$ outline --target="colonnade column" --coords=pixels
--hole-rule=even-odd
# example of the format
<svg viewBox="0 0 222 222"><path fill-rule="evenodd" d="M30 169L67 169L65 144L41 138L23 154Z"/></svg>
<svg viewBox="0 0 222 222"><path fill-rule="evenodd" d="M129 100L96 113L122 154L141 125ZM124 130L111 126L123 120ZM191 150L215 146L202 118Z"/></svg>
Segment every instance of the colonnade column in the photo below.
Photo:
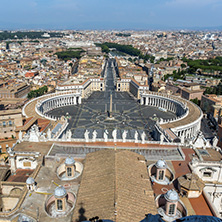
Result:
<svg viewBox="0 0 222 222"><path fill-rule="evenodd" d="M146 97L146 104L144 105L148 105L148 97Z"/></svg>
<svg viewBox="0 0 222 222"><path fill-rule="evenodd" d="M140 100L140 105L143 105L144 101L144 97L141 97Z"/></svg>

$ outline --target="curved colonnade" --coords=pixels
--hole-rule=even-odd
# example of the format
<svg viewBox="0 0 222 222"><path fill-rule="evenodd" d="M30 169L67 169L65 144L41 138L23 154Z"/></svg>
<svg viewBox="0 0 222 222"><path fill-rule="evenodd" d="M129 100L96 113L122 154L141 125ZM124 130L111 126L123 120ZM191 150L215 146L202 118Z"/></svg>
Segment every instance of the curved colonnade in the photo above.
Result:
<svg viewBox="0 0 222 222"><path fill-rule="evenodd" d="M52 110L60 107L74 105L81 104L82 100L80 93L69 93L71 94L57 95L56 95L41 101L38 101L35 107L35 112L36 110L37 114L45 118L52 120L57 120L57 118L56 117L47 115L46 113Z"/></svg>
<svg viewBox="0 0 222 222"><path fill-rule="evenodd" d="M177 117L173 119L164 120L160 120L158 124L169 138L169 129L177 137L181 138L182 137L185 139L189 139L193 137L197 134L200 129L201 125L201 120L203 116L202 110L198 106L191 102L187 100L174 96L170 96L165 94L153 92L146 92L141 95L141 99L140 101L141 105L145 105L158 107L163 110L175 113Z"/></svg>
<svg viewBox="0 0 222 222"><path fill-rule="evenodd" d="M141 97L140 104L143 105L153 106L158 107L176 114L179 118L182 115L187 114L188 111L187 104L183 103L180 101L167 95L159 94L155 94L152 92L148 92L150 93L142 94Z"/></svg>
<svg viewBox="0 0 222 222"><path fill-rule="evenodd" d="M165 120L161 119L157 124L158 126L164 134L166 138L172 138L171 141L173 141L177 137L187 139L193 138L197 134L200 129L201 125L201 121L203 114L200 108L191 102L187 100L174 96L170 96L165 94L147 91L141 95L140 103L143 105L158 107L164 111L174 112L177 116L176 118ZM81 104L81 94L78 92L64 92L64 94L53 94L49 97L39 97L35 109L36 113L40 116L52 120L57 120L60 119L53 116L46 115L46 113L56 108L65 106Z"/></svg>

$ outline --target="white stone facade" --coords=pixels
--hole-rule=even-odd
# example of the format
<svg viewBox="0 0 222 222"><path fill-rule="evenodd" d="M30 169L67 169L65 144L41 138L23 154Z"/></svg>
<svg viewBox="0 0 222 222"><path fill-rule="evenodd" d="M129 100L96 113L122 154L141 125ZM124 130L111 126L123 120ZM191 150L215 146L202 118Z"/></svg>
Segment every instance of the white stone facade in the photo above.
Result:
<svg viewBox="0 0 222 222"><path fill-rule="evenodd" d="M80 94L75 93L77 94L73 94L57 95L55 93L54 97L46 98L45 100L39 101L36 105L35 109L37 113L41 116L45 118L54 119L54 117L47 116L46 113L56 108L65 106L81 104L82 100Z"/></svg>
<svg viewBox="0 0 222 222"><path fill-rule="evenodd" d="M164 111L168 111L176 114L177 116L176 118L168 120L160 120L159 125L163 124L172 123L177 121L177 122L185 118L189 115L194 115L191 113L189 113L189 109L187 105L190 101L183 100L176 97L153 92L146 92L141 95L141 99L140 101L141 105L145 105L157 107L161 110ZM181 123L181 125L177 124L178 125L169 129L169 130L177 136L177 137L182 138L181 140L194 138L200 130L201 124L201 120L203 116L201 109L194 104L191 105L197 109L199 113L198 117L193 121L187 124Z"/></svg>
<svg viewBox="0 0 222 222"><path fill-rule="evenodd" d="M198 175L203 181L207 182L222 183L222 162L218 162L202 161L195 159L194 160L193 159L189 165L192 170L192 172Z"/></svg>

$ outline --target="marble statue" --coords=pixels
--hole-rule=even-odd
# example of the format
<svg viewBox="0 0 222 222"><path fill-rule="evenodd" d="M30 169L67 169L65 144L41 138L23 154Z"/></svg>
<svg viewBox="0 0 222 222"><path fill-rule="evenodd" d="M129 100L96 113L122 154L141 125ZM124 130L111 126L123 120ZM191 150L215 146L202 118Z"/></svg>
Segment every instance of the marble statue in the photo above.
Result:
<svg viewBox="0 0 222 222"><path fill-rule="evenodd" d="M47 134L43 133L45 134L41 134L39 138L40 141L42 142L46 142L47 140L45 136Z"/></svg>
<svg viewBox="0 0 222 222"><path fill-rule="evenodd" d="M200 130L197 134L197 135L192 142L193 142L193 146L194 148L198 148L205 147L206 143L206 140L202 132Z"/></svg>
<svg viewBox="0 0 222 222"><path fill-rule="evenodd" d="M66 136L67 140L71 141L72 134L71 130L68 130L66 134Z"/></svg>
<svg viewBox="0 0 222 222"><path fill-rule="evenodd" d="M89 142L89 132L86 128L85 134L84 132L85 142Z"/></svg>
<svg viewBox="0 0 222 222"><path fill-rule="evenodd" d="M144 131L143 132L141 135L142 143L143 145L145 143L145 139L146 135Z"/></svg>
<svg viewBox="0 0 222 222"><path fill-rule="evenodd" d="M10 147L7 148L6 146L6 150L9 155L12 156L15 154L15 151Z"/></svg>
<svg viewBox="0 0 222 222"><path fill-rule="evenodd" d="M164 141L164 136L162 132L160 135L160 143L162 144Z"/></svg>
<svg viewBox="0 0 222 222"><path fill-rule="evenodd" d="M123 143L124 142L126 142L127 132L125 129L122 134Z"/></svg>
<svg viewBox="0 0 222 222"><path fill-rule="evenodd" d="M97 135L97 131L95 129L92 134L93 134L93 137L92 138L93 142L96 142Z"/></svg>
<svg viewBox="0 0 222 222"><path fill-rule="evenodd" d="M47 137L50 141L51 137L51 131L49 127L47 133Z"/></svg>
<svg viewBox="0 0 222 222"><path fill-rule="evenodd" d="M182 134L181 137L181 143L184 144L185 140L184 134Z"/></svg>
<svg viewBox="0 0 222 222"><path fill-rule="evenodd" d="M115 129L112 131L112 135L115 143L117 140L117 129Z"/></svg>
<svg viewBox="0 0 222 222"><path fill-rule="evenodd" d="M108 131L106 129L104 132L104 141L107 142L108 140Z"/></svg>
<svg viewBox="0 0 222 222"><path fill-rule="evenodd" d="M33 128L38 137L40 136L39 127L37 125L33 125Z"/></svg>
<svg viewBox="0 0 222 222"><path fill-rule="evenodd" d="M28 133L26 133L23 137L23 141L29 141L29 137L30 137Z"/></svg>
<svg viewBox="0 0 222 222"><path fill-rule="evenodd" d="M66 137L65 132L64 134L63 132L62 141L66 141Z"/></svg>
<svg viewBox="0 0 222 222"><path fill-rule="evenodd" d="M217 147L218 139L216 136L213 138L213 147Z"/></svg>
<svg viewBox="0 0 222 222"><path fill-rule="evenodd" d="M210 140L207 140L206 143L206 148L210 148L211 147Z"/></svg>
<svg viewBox="0 0 222 222"><path fill-rule="evenodd" d="M38 127L35 125L33 125L30 130L29 141L30 142L39 142L39 139L40 135Z"/></svg>
<svg viewBox="0 0 222 222"><path fill-rule="evenodd" d="M135 143L138 143L138 132L136 130L134 135Z"/></svg>
<svg viewBox="0 0 222 222"><path fill-rule="evenodd" d="M9 148L8 146L7 151L9 154L12 152L12 148L10 147Z"/></svg>
<svg viewBox="0 0 222 222"><path fill-rule="evenodd" d="M19 132L19 140L22 141L23 134L21 130Z"/></svg>
<svg viewBox="0 0 222 222"><path fill-rule="evenodd" d="M164 122L162 118L159 119L159 124L162 124Z"/></svg>

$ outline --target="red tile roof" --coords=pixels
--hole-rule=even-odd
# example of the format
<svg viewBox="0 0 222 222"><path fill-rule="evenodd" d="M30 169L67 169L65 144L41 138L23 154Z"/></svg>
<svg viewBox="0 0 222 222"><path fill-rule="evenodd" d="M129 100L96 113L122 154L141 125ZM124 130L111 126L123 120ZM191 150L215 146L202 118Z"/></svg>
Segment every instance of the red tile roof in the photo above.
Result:
<svg viewBox="0 0 222 222"><path fill-rule="evenodd" d="M193 208L197 215L204 215L213 216L213 215L204 197L202 196L204 195L201 195L197 198L190 198L189 200Z"/></svg>
<svg viewBox="0 0 222 222"><path fill-rule="evenodd" d="M16 172L16 174L10 176L7 180L7 182L26 182L26 179L32 174L34 170L28 169L17 169Z"/></svg>

